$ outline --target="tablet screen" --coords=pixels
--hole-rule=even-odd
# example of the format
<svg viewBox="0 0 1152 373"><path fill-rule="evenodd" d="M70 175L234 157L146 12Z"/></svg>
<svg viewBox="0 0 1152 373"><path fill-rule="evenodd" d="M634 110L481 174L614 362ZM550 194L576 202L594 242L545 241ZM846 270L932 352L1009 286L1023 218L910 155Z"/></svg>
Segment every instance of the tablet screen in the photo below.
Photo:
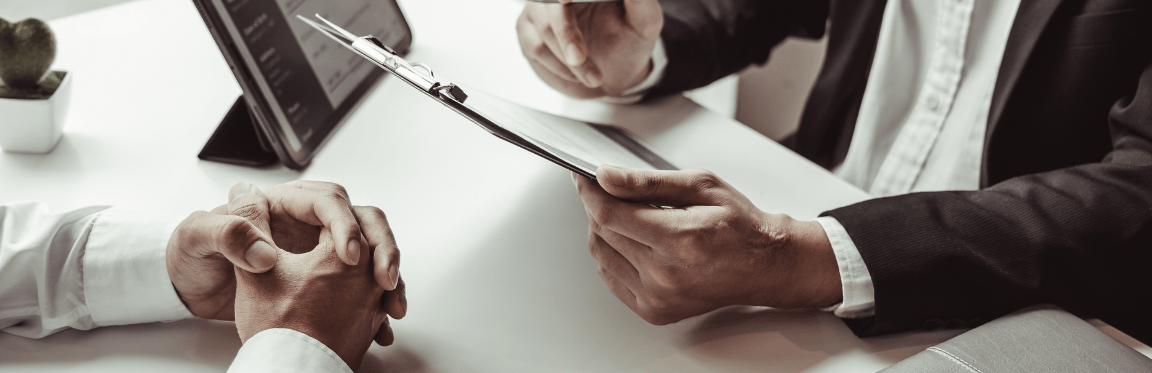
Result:
<svg viewBox="0 0 1152 373"><path fill-rule="evenodd" d="M374 83L383 75L383 71L357 55L346 53L341 45L294 17L298 14L310 17L317 14L358 35L373 35L389 46L406 47L410 40L409 29L394 1L362 0L210 0L251 78L257 92L247 92L261 96L271 118L265 118L277 133L294 160L300 161L308 158Z"/></svg>

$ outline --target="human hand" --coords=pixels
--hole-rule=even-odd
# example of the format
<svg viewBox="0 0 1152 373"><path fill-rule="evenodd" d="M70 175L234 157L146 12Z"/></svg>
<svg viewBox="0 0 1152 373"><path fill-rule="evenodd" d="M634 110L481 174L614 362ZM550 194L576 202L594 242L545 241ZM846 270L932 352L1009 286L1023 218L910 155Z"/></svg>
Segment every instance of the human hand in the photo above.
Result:
<svg viewBox="0 0 1152 373"><path fill-rule="evenodd" d="M596 181L572 174L590 219L589 250L599 264L599 274L614 294L646 321L660 326L731 305L754 305L786 308L831 306L840 300L841 292L838 266L827 237L818 223L797 221L788 216L768 214L758 209L744 196L711 172L703 170L673 171L639 170L605 165L598 168Z"/></svg>
<svg viewBox="0 0 1152 373"><path fill-rule="evenodd" d="M309 252L318 244L321 228L327 226L334 232L341 232L335 240L337 252L345 263L359 261L360 241L366 238L374 252L374 271L378 284L388 291L385 307L392 317L399 319L406 315L407 305L404 282L399 273L399 256L384 214L377 208L352 206L346 192L337 184L307 181L298 181L274 186L263 192L248 183L237 183L230 192L229 204L218 207L211 212L196 212L183 222L170 239L166 257L169 275L180 298L195 316L213 319L234 320L235 283L234 266L255 273L265 272L277 263L277 247L293 253ZM391 328L384 328L380 343L387 344L391 342ZM356 243L352 245L349 237L356 237ZM357 251L353 257L347 254L352 250Z"/></svg>
<svg viewBox="0 0 1152 373"><path fill-rule="evenodd" d="M522 50L533 69L545 82L563 93L576 98L593 98L607 96L617 96L622 92L637 85L647 77L652 68L652 52L663 25L663 16L658 0L626 0L622 2L572 3L568 0L560 0L560 4L547 4L528 2L517 22L517 29Z"/></svg>
<svg viewBox="0 0 1152 373"><path fill-rule="evenodd" d="M387 325L387 314L381 307L384 289L375 282L372 266L368 262L371 256L368 251L360 252L359 265L347 265L337 256L331 229L322 228L319 243L313 250L298 254L279 250L279 263L272 269L264 273L251 273L237 268L236 326L241 340L245 342L261 331L274 328L291 329L305 334L324 344L341 358L352 369L358 368L369 345Z"/></svg>

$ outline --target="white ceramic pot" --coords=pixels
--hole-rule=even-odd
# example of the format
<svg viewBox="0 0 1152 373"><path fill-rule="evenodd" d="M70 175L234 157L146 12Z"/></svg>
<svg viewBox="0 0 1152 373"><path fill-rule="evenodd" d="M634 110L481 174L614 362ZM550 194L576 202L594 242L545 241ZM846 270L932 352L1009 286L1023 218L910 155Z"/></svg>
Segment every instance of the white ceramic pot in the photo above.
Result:
<svg viewBox="0 0 1152 373"><path fill-rule="evenodd" d="M61 138L70 100L73 73L66 73L60 85L50 98L35 100L0 98L0 146L4 151L16 153L45 154L53 150Z"/></svg>

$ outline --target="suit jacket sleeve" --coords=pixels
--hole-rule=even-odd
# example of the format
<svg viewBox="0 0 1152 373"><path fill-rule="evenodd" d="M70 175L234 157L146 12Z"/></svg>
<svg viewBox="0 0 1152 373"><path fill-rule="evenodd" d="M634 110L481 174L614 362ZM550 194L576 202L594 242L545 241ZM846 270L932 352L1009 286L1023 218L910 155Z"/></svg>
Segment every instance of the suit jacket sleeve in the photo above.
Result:
<svg viewBox="0 0 1152 373"><path fill-rule="evenodd" d="M875 316L866 319L845 320L858 335L865 336L922 328L974 326L1033 303L1054 303L1082 317L1097 317L1138 339L1149 341L1152 333L1144 314L1148 308L1135 305L1148 303L1152 279L1148 268L1152 263L1152 64L1145 67L1131 93L1117 102L1108 115L1113 148L1101 162L1011 178L980 191L918 193L871 200L824 213L839 220L855 242L873 278L875 289Z"/></svg>
<svg viewBox="0 0 1152 373"><path fill-rule="evenodd" d="M789 35L818 38L824 34L829 5L828 1L790 0L660 0L664 15L664 25L661 34L669 62L662 80L648 92L648 97L676 93L704 86L753 64L762 64L767 60L772 48Z"/></svg>

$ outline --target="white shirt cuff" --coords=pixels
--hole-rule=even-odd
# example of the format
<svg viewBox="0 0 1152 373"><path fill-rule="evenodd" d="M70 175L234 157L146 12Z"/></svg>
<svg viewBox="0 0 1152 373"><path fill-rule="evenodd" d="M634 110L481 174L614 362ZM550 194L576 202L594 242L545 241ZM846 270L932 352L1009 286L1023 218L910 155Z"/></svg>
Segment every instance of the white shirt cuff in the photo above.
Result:
<svg viewBox="0 0 1152 373"><path fill-rule="evenodd" d="M842 225L834 217L820 217L815 219L823 228L828 237L836 257L842 285L843 297L842 303L825 309L833 312L837 317L846 318L860 318L869 317L874 314L875 299L874 288L870 274L858 249Z"/></svg>
<svg viewBox="0 0 1152 373"><path fill-rule="evenodd" d="M174 290L166 266L166 249L171 235L184 218L180 215L134 212L112 208L103 212L97 218L88 239L83 260L84 294L93 322L99 326L122 325L161 321L168 322L192 317Z"/></svg>
<svg viewBox="0 0 1152 373"><path fill-rule="evenodd" d="M338 372L349 373L354 372L339 356L324 344L305 334L291 329L274 328L261 331L245 342L227 371L231 372Z"/></svg>
<svg viewBox="0 0 1152 373"><path fill-rule="evenodd" d="M657 84L662 79L668 64L668 59L662 39L658 39L655 44L652 54L652 61L653 67L647 78L635 86L622 92L619 96L602 98L603 101L618 104L628 104L635 103L641 100L646 92Z"/></svg>

